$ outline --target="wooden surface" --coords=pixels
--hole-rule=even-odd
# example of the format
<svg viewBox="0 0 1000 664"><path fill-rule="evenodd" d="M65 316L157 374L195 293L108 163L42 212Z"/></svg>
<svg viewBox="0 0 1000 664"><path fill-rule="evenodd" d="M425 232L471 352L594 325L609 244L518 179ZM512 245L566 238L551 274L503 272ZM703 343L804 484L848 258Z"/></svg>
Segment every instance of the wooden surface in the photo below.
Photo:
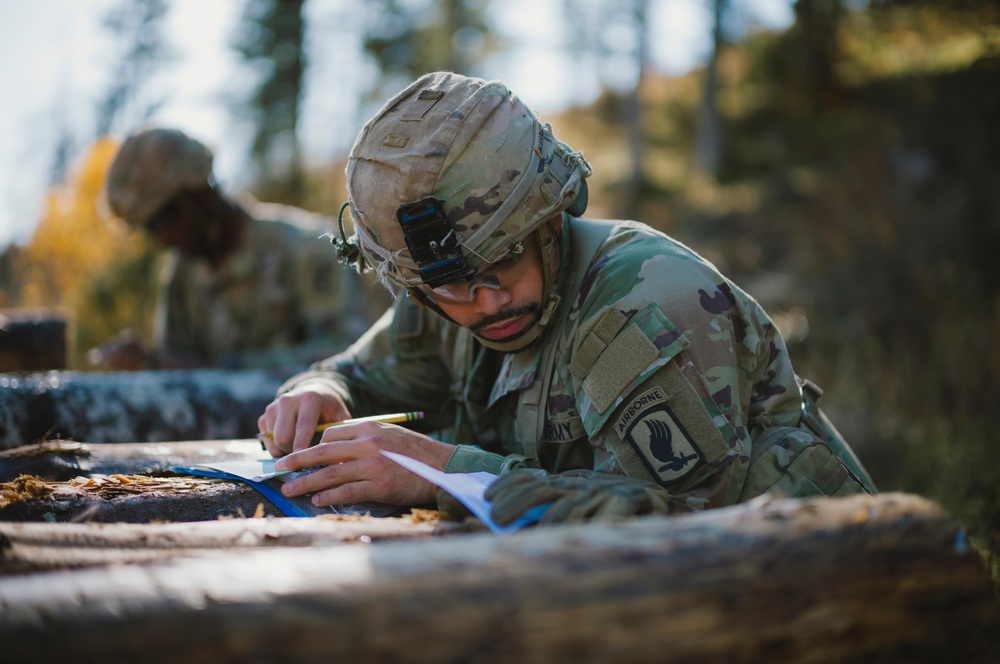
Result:
<svg viewBox="0 0 1000 664"><path fill-rule="evenodd" d="M997 661L1000 618L989 576L958 525L935 505L912 495L889 494L838 499L762 501L685 516L644 518L623 523L542 528L502 539L486 534L382 540L332 536L320 519L297 520L298 533L282 532L286 519L157 526L38 524L0 524L0 549L7 560L23 559L30 545L51 551L75 538L99 542L94 551L163 551L162 543L178 536L175 557L100 563L84 569L21 573L0 577L0 639L7 661L180 661L190 664L225 661L478 662L990 662Z"/></svg>
<svg viewBox="0 0 1000 664"><path fill-rule="evenodd" d="M185 476L179 477L153 477L142 475L116 475L91 479L84 477L64 482L39 482L23 476L20 480L0 486L0 521L26 521L113 523L186 522L209 520L227 517L282 516L280 509L250 486L242 482ZM5 500L11 486L26 489L32 497L22 500Z"/></svg>
<svg viewBox="0 0 1000 664"><path fill-rule="evenodd" d="M158 562L216 554L223 550L241 550L262 547L301 547L324 546L347 542L365 543L390 539L430 537L462 532L459 524L442 519L443 514L432 511L416 510L406 517L380 518L334 515L312 518L236 518L189 523L139 524L0 523L0 576L111 565Z"/></svg>
<svg viewBox="0 0 1000 664"><path fill-rule="evenodd" d="M193 466L212 461L254 459L266 455L255 439L234 440L107 444L91 444L57 441L0 451L0 492L0 521L50 521L63 522L136 523L209 520L224 517L252 516L260 511L263 515L280 516L282 512L262 495L244 483L179 475L170 470L176 466ZM26 475L42 481L28 483Z"/></svg>
<svg viewBox="0 0 1000 664"><path fill-rule="evenodd" d="M55 441L26 445L0 451L0 482L8 482L23 474L30 474L52 481L63 481L82 476L122 474L163 473L176 466L194 466L205 462L254 459L267 456L256 439L224 439L171 442L103 444L66 441Z"/></svg>
<svg viewBox="0 0 1000 664"><path fill-rule="evenodd" d="M0 374L0 450L57 438L95 443L120 443L134 441L169 441L249 437L257 433L256 421L273 398L284 377L261 370L233 371L214 369L168 371L104 372L55 371L43 373Z"/></svg>

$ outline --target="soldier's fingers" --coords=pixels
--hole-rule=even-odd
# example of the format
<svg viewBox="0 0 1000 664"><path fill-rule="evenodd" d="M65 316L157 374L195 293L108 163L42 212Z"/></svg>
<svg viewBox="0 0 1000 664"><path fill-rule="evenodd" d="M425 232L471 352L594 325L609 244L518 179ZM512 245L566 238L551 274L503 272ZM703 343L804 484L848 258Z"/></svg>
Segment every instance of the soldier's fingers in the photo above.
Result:
<svg viewBox="0 0 1000 664"><path fill-rule="evenodd" d="M554 501L564 494L560 492L542 484L534 486L523 486L513 485L516 489L502 492L492 501L491 515L496 522L501 525L507 525L521 516L529 509L535 506Z"/></svg>
<svg viewBox="0 0 1000 664"><path fill-rule="evenodd" d="M501 475L487 487L484 496L487 500L492 500L500 494L513 490L510 488L540 481L541 473L525 469L519 469Z"/></svg>
<svg viewBox="0 0 1000 664"><path fill-rule="evenodd" d="M294 432L292 436L292 451L301 451L311 447L316 428L319 423L321 412L321 405L316 399L302 398L299 403L294 424Z"/></svg>
<svg viewBox="0 0 1000 664"><path fill-rule="evenodd" d="M266 415L263 415L258 418L258 424L259 432L258 438L265 450L273 457L279 457L287 453L278 447L274 442L273 437L268 434L270 425L268 424Z"/></svg>
<svg viewBox="0 0 1000 664"><path fill-rule="evenodd" d="M357 458L351 452L351 447L349 443L322 443L312 447L291 453L276 462L275 469L279 471L292 470L299 470L319 465L328 465L339 464Z"/></svg>
<svg viewBox="0 0 1000 664"><path fill-rule="evenodd" d="M313 494L312 503L322 506L373 499L378 484L370 479L364 471L363 464L356 462L350 462L328 466L283 484L281 490L285 496L298 496L306 494ZM341 491L337 489L349 487Z"/></svg>
<svg viewBox="0 0 1000 664"><path fill-rule="evenodd" d="M592 501L592 497L582 493L564 495L556 500L540 519L540 523L547 524L569 522L582 520L581 516L586 511L586 507L590 505Z"/></svg>
<svg viewBox="0 0 1000 664"><path fill-rule="evenodd" d="M627 497L619 495L609 495L605 499L595 503L587 517L602 520L619 520L624 518L648 513L648 509L644 502L633 497Z"/></svg>
<svg viewBox="0 0 1000 664"><path fill-rule="evenodd" d="M298 406L296 400L283 396L276 401L269 405L265 412L268 421L267 426L268 430L272 432L271 441L276 447L286 454L292 451L292 443L294 439L294 424L298 414Z"/></svg>
<svg viewBox="0 0 1000 664"><path fill-rule="evenodd" d="M314 494L311 499L313 504L319 507L375 500L377 488L374 482L366 480L346 483L331 489L320 491Z"/></svg>
<svg viewBox="0 0 1000 664"><path fill-rule="evenodd" d="M282 484L281 491L285 496L296 496L326 490L357 479L351 471L348 464L338 464L325 467Z"/></svg>

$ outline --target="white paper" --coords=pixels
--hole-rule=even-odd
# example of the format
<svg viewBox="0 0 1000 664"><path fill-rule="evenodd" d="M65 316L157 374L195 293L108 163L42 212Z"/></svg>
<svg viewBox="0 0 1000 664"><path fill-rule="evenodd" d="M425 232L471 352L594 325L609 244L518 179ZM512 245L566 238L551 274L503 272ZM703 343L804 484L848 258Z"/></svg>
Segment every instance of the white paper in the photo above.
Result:
<svg viewBox="0 0 1000 664"><path fill-rule="evenodd" d="M382 450L384 455L412 472L442 488L461 502L496 535L507 535L537 521L549 505L538 506L529 510L521 517L509 525L503 526L495 522L490 515L491 503L484 498L485 491L498 476L485 472L463 473L445 473L407 456ZM293 471L275 471L274 466L277 458L267 457L253 460L224 461L198 464L202 467L227 473L254 482L260 482L279 477L283 482L311 472L323 466L319 466Z"/></svg>
<svg viewBox="0 0 1000 664"><path fill-rule="evenodd" d="M445 473L407 456L382 450L382 454L416 474L440 487L457 499L464 505L495 534L503 536L512 533L537 520L548 506L539 506L530 510L524 515L510 524L505 526L496 523L490 515L491 503L483 497L489 485L499 477L487 472L459 473Z"/></svg>
<svg viewBox="0 0 1000 664"><path fill-rule="evenodd" d="M277 459L269 457L252 460L245 460L225 461L197 464L201 467L226 472L241 478L255 482L261 482L293 472L294 471L276 471L274 466Z"/></svg>

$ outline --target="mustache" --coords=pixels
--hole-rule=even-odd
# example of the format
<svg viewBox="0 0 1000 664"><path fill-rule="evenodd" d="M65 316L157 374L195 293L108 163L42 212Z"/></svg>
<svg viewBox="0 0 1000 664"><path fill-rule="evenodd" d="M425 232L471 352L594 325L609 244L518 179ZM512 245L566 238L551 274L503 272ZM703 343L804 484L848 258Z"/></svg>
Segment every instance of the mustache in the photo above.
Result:
<svg viewBox="0 0 1000 664"><path fill-rule="evenodd" d="M488 326L528 314L540 314L541 307L539 303L527 303L514 307L506 307L477 321L468 328L472 333L476 333Z"/></svg>

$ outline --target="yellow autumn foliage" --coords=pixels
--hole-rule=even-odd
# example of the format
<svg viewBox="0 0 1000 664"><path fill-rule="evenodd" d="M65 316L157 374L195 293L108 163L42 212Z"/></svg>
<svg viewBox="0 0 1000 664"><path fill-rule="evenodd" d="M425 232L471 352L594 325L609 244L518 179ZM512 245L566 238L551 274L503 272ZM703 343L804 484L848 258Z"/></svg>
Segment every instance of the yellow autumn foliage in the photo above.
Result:
<svg viewBox="0 0 1000 664"><path fill-rule="evenodd" d="M148 303L152 296L151 271L154 250L140 232L133 230L115 217L106 204L104 192L107 171L118 149L118 143L104 136L94 143L63 183L54 186L47 192L41 219L33 236L23 252L20 307L60 307L70 312L75 337L71 351L71 364L83 369L81 356L90 347L125 327L133 327L146 333L151 317L151 308Z"/></svg>
<svg viewBox="0 0 1000 664"><path fill-rule="evenodd" d="M114 218L103 202L103 191L107 170L118 148L115 140L105 137L96 141L87 152L78 167L69 174L66 181L51 188L46 195L42 217L25 252L27 267L22 290L22 301L25 306L75 306L82 286L91 278L105 269L112 261L120 259L136 242L125 225Z"/></svg>

